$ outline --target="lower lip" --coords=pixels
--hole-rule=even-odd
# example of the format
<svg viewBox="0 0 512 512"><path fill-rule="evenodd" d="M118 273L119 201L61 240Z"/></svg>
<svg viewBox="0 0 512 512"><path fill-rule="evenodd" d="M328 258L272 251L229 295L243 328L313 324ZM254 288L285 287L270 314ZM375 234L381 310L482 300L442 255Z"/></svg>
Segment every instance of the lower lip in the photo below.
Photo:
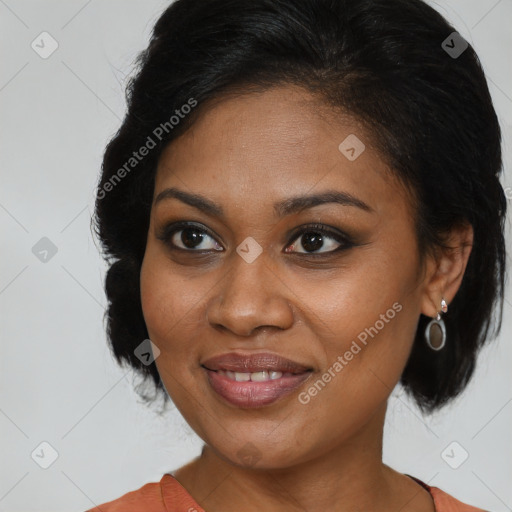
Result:
<svg viewBox="0 0 512 512"><path fill-rule="evenodd" d="M312 373L308 371L304 373L291 376L284 376L278 379L261 382L246 381L242 382L235 381L212 370L205 369L210 384L214 391L228 402L233 405L244 408L255 408L265 406L273 403L283 397L292 393L304 383Z"/></svg>

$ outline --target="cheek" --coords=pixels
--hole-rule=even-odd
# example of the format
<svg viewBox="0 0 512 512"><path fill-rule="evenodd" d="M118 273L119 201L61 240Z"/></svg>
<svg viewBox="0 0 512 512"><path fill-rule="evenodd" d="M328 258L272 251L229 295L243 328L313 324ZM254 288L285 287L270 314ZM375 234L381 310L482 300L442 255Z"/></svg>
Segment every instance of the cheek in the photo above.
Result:
<svg viewBox="0 0 512 512"><path fill-rule="evenodd" d="M172 332L181 329L188 324L187 320L194 315L194 304L198 302L197 294L193 292L194 288L193 284L188 280L178 277L176 273L172 271L171 266L165 258L147 252L142 264L140 277L141 303L145 321L149 334L160 341L165 342Z"/></svg>
<svg viewBox="0 0 512 512"><path fill-rule="evenodd" d="M306 318L308 323L314 327L314 333L322 342L326 350L341 353L348 349L352 340L360 336L364 340L366 329L371 329L377 321L377 330L386 333L394 329L399 322L400 314L393 307L394 303L402 303L403 295L400 282L403 278L392 273L387 265L371 262L356 269L347 269L329 279L314 281L298 277L291 287L297 300L297 306ZM381 320L381 314L386 318Z"/></svg>
<svg viewBox="0 0 512 512"><path fill-rule="evenodd" d="M193 327L195 323L192 317L194 313L193 304L189 304L188 295L191 286L169 271L169 262L148 250L145 255L141 269L140 278L141 302L144 318L150 339L159 348L160 353L155 362L156 366L167 392L175 402L186 401L186 397L181 397L180 391L182 387L178 383L188 382L190 371L187 362L190 356L190 348L187 342L192 335ZM186 288L187 294L183 293Z"/></svg>
<svg viewBox="0 0 512 512"><path fill-rule="evenodd" d="M410 339L406 339L403 326L408 324L411 312L399 307L392 308L393 303L382 310L387 319L397 312L388 324L376 317L367 315L367 320L363 320L361 329L348 333L327 351L327 364L314 377L298 397L297 418L298 423L305 422L297 427L297 439L306 444L310 418L315 418L315 434L318 449L321 450L332 443L339 441L340 437L349 438L366 425L376 412L381 410L399 379L407 360L411 345ZM286 432L279 431L279 435L285 436ZM381 322L385 324L379 331ZM358 338L359 332L365 335ZM368 326L365 331L365 321Z"/></svg>
<svg viewBox="0 0 512 512"><path fill-rule="evenodd" d="M357 404L370 410L377 405L389 395L399 379L411 350L418 319L419 298L414 292L414 268L405 262L394 267L392 261L382 258L380 261L370 261L355 272L345 274L339 279L324 283L324 287L310 287L308 302L310 306L309 322L316 325L315 331L321 338L321 347L324 351L322 374L330 382L323 388L320 382L316 387L323 398L315 399L317 391L311 388L311 406L320 408L331 403L339 403L340 422L348 412L357 410ZM304 396L304 401L308 401L310 396Z"/></svg>
<svg viewBox="0 0 512 512"><path fill-rule="evenodd" d="M152 263L152 259L146 254L142 264L140 276L140 283L141 303L144 319L151 339L154 340L156 333L160 332L165 321L163 317L165 312L172 309L163 307L167 299L165 299L165 287L158 275L158 269L156 265Z"/></svg>
<svg viewBox="0 0 512 512"><path fill-rule="evenodd" d="M165 255L150 251L146 253L141 269L140 280L142 311L150 339L160 349L160 354L155 361L159 373L169 394L174 398L181 393L178 382L187 383L187 389L194 389L193 382L197 375L197 364L199 345L196 341L205 317L203 305L205 292L208 288L200 278L192 279L177 272Z"/></svg>

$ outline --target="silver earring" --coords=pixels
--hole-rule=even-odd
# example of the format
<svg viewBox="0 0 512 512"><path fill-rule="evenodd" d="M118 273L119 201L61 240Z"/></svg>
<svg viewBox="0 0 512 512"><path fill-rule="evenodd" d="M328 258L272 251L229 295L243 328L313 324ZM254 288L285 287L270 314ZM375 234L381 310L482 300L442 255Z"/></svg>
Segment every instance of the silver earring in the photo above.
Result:
<svg viewBox="0 0 512 512"><path fill-rule="evenodd" d="M445 345L446 341L446 328L444 322L441 317L440 313L438 311L436 318L433 318L427 325L425 331L425 338L428 346L433 350L438 351L442 349ZM441 304L441 312L446 313L448 309L446 302L443 297Z"/></svg>

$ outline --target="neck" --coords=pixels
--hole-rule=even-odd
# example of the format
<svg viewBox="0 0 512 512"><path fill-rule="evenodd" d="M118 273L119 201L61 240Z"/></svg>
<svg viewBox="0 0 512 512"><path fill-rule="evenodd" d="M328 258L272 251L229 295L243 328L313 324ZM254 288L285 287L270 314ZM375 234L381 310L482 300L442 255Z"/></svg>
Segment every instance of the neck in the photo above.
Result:
<svg viewBox="0 0 512 512"><path fill-rule="evenodd" d="M339 445L331 447L330 451L318 454L290 467L243 468L222 458L209 446L205 446L200 457L176 472L176 478L207 512L262 511L270 512L288 510L298 510L312 512L329 510L336 511L359 510L399 510L417 494L423 499L423 507L417 506L418 510L434 510L432 506L425 508L426 503L432 503L430 495L415 482L382 463L382 438L386 408L385 403L362 429ZM410 506L404 510L416 510Z"/></svg>

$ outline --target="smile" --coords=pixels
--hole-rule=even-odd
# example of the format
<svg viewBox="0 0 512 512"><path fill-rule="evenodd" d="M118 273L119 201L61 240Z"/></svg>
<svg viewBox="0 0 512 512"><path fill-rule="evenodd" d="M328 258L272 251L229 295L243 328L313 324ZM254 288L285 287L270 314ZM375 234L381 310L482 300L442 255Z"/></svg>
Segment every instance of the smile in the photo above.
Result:
<svg viewBox="0 0 512 512"><path fill-rule="evenodd" d="M249 381L256 382L263 382L271 380L275 380L280 378L284 376L287 377L294 374L289 373L285 373L278 371L265 370L263 371L249 373L243 372L234 372L230 371L218 370L217 373L225 376L229 379L239 382L245 382Z"/></svg>
<svg viewBox="0 0 512 512"><path fill-rule="evenodd" d="M207 376L209 386L222 401L236 407L247 408L254 408L267 406L296 391L312 374L312 369L294 361L273 354L265 353L246 355L231 353L209 359L201 365Z"/></svg>

